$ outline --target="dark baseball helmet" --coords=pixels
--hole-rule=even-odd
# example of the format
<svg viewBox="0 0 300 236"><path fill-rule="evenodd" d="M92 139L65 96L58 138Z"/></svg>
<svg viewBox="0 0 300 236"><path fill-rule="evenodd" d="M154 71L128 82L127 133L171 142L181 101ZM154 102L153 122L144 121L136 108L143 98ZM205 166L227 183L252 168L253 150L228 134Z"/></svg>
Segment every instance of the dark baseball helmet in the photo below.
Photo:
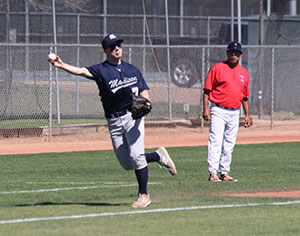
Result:
<svg viewBox="0 0 300 236"><path fill-rule="evenodd" d="M102 41L102 46L104 50L105 48L105 50L110 46L117 42L118 42L122 43L124 40L120 38L119 38L114 34L109 34L105 36Z"/></svg>
<svg viewBox="0 0 300 236"><path fill-rule="evenodd" d="M241 43L240 43L237 41L233 41L229 43L227 47L227 51L234 50L238 51L242 53L243 53L243 51Z"/></svg>

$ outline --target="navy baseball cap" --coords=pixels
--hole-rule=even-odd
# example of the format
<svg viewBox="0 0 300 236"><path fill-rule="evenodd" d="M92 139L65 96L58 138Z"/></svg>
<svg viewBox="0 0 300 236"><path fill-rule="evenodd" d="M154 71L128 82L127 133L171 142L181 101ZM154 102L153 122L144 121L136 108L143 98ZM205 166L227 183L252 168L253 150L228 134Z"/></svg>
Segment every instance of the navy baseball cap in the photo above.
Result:
<svg viewBox="0 0 300 236"><path fill-rule="evenodd" d="M122 43L124 40L117 37L117 36L113 34L109 34L105 36L102 41L102 46L104 50L105 48L105 50L110 46L117 42L118 42Z"/></svg>
<svg viewBox="0 0 300 236"><path fill-rule="evenodd" d="M227 51L234 50L238 51L242 53L243 53L242 45L237 41L233 41L229 43L227 47Z"/></svg>

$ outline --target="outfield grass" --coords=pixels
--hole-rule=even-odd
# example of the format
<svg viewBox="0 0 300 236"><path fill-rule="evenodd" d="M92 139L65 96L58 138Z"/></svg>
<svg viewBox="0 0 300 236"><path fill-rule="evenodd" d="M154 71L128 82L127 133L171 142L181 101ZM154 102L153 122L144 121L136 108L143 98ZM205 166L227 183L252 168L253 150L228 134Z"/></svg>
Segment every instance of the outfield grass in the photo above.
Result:
<svg viewBox="0 0 300 236"><path fill-rule="evenodd" d="M7 120L1 121L0 126L0 128L21 128L32 127L49 126L49 120L43 119L38 120L30 119L24 119L20 120ZM61 119L59 124L57 120L53 120L52 125L53 126L60 126L73 125L92 124L106 124L106 120L102 119Z"/></svg>
<svg viewBox="0 0 300 236"><path fill-rule="evenodd" d="M244 197L224 197L224 193L294 190L300 190L300 183L298 177L300 170L300 147L299 143L283 143L277 144L236 145L233 157L232 170L231 174L240 181L232 183L212 183L207 181L208 177L206 157L207 153L207 146L191 147L167 148L177 165L178 175L174 177L154 163L149 165L149 179L150 183L148 189L153 203L142 213L138 210L131 208L131 203L136 199L137 189L135 176L133 171L126 172L119 165L112 151L102 151L0 156L0 235L31 235L55 235L86 235L234 235L299 235L300 229L300 199L262 197L258 198ZM275 202L290 203L283 205L271 205ZM7 222L21 218L20 222ZM27 218L35 221L29 222L24 222ZM52 219L62 215L61 219ZM73 215L80 218L69 218Z"/></svg>

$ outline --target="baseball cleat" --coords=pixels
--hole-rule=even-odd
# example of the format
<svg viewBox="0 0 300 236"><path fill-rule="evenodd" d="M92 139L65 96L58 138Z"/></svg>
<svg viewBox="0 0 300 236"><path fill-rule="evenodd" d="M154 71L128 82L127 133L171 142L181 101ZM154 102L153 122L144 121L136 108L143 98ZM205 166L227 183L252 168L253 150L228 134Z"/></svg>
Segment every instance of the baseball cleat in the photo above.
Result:
<svg viewBox="0 0 300 236"><path fill-rule="evenodd" d="M221 175L221 179L220 177L221 181L229 181L236 182L239 180L232 178L234 177L232 177L228 175L225 174Z"/></svg>
<svg viewBox="0 0 300 236"><path fill-rule="evenodd" d="M208 181L215 182L220 182L221 180L218 176L217 174L210 174Z"/></svg>
<svg viewBox="0 0 300 236"><path fill-rule="evenodd" d="M144 208L150 205L151 203L150 197L149 194L139 194L138 199L137 197L136 203L135 201L132 205L133 208Z"/></svg>
<svg viewBox="0 0 300 236"><path fill-rule="evenodd" d="M160 147L156 152L159 156L160 158L159 162L160 166L167 168L172 175L176 175L177 173L176 167L174 163L169 155L167 151L164 147Z"/></svg>

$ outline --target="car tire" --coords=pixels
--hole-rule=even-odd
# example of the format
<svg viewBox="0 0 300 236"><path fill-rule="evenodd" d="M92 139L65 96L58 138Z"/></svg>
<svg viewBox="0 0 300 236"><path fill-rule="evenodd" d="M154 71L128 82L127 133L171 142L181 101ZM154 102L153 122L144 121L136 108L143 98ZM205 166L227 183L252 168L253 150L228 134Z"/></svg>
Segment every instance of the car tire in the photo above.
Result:
<svg viewBox="0 0 300 236"><path fill-rule="evenodd" d="M192 87L197 81L198 80L196 66L190 60L186 59L176 59L172 61L171 70L171 79L174 84L180 87Z"/></svg>

